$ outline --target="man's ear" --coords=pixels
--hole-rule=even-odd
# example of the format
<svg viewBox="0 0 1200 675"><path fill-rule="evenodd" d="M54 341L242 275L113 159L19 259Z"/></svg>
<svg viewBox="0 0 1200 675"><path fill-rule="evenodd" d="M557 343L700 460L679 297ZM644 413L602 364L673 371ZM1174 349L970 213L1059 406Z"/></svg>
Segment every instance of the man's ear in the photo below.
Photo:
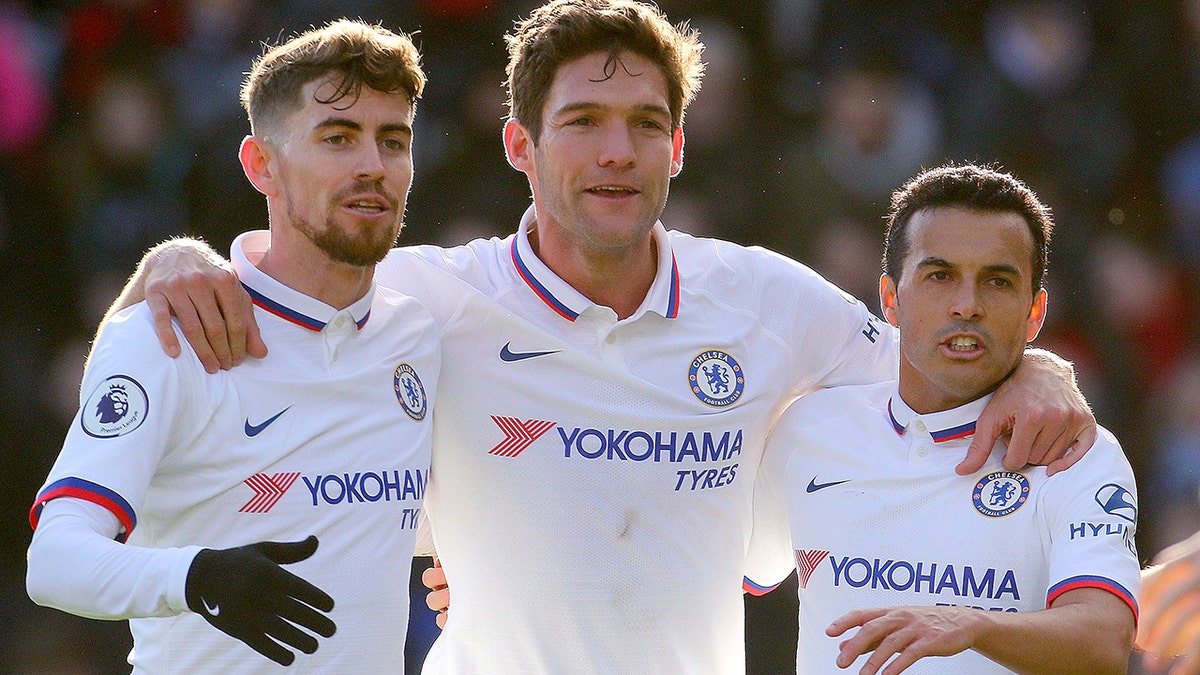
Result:
<svg viewBox="0 0 1200 675"><path fill-rule="evenodd" d="M239 150L239 159L245 174L256 190L267 196L275 196L277 189L274 168L272 161L273 149L267 141L261 137L251 135L244 138Z"/></svg>
<svg viewBox="0 0 1200 675"><path fill-rule="evenodd" d="M674 178L681 172L683 164L683 159L684 137L682 127L675 129L672 140L673 151L670 177Z"/></svg>
<svg viewBox="0 0 1200 675"><path fill-rule="evenodd" d="M885 319L893 326L899 327L900 323L898 311L897 288L896 282L887 274L883 274L880 278L880 304Z"/></svg>
<svg viewBox="0 0 1200 675"><path fill-rule="evenodd" d="M1043 287L1035 294L1027 323L1027 342L1032 342L1037 336L1045 320L1047 308L1047 292Z"/></svg>
<svg viewBox="0 0 1200 675"><path fill-rule="evenodd" d="M507 161L513 168L528 174L533 168L533 156L534 144L528 130L518 121L514 118L510 118L505 125L503 135L504 145Z"/></svg>

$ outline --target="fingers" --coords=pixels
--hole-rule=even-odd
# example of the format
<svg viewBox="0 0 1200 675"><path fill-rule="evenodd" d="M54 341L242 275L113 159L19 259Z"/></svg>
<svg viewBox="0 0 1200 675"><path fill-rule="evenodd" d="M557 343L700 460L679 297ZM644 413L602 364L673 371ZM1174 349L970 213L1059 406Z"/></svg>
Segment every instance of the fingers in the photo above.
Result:
<svg viewBox="0 0 1200 675"><path fill-rule="evenodd" d="M427 606L438 613L435 619L436 625L440 628L444 628L448 619L448 610L450 599L450 593L444 571L439 559L434 557L434 566L422 571L422 582L430 591L425 598Z"/></svg>
<svg viewBox="0 0 1200 675"><path fill-rule="evenodd" d="M1038 430L1030 423L1014 422L1011 435L1007 444L1007 450L1002 459L1002 465L1009 470L1017 470L1030 463L1033 452L1034 445L1040 435Z"/></svg>
<svg viewBox="0 0 1200 675"><path fill-rule="evenodd" d="M976 473L983 467L991 453L991 448L995 443L996 437L993 432L981 437L978 427L965 457L955 468L955 472L959 475L970 475Z"/></svg>
<svg viewBox="0 0 1200 675"><path fill-rule="evenodd" d="M1090 450L1098 435L1097 427L1092 426L1080 433L1077 439L1061 457L1047 464L1047 476L1051 476L1074 465Z"/></svg>
<svg viewBox="0 0 1200 675"><path fill-rule="evenodd" d="M246 339L246 350L249 355L255 358L261 359L266 357L268 351L266 345L261 336L260 330L256 322L252 320L246 327L247 332Z"/></svg>
<svg viewBox="0 0 1200 675"><path fill-rule="evenodd" d="M250 647L267 658L284 666L288 666L292 664L295 658L294 654L272 639L266 633L255 633L255 634L239 638Z"/></svg>
<svg viewBox="0 0 1200 675"><path fill-rule="evenodd" d="M295 625L279 617L272 617L262 629L265 634L279 642L292 647L306 654L313 654L318 648L318 640Z"/></svg>
<svg viewBox="0 0 1200 675"><path fill-rule="evenodd" d="M235 274L230 270L203 263L192 269L190 264L162 273L146 283L145 298L155 312L156 333L170 355L166 331L170 319L160 316L164 303L176 317L183 334L208 372L213 373L220 369L228 369L241 362L246 352L249 324L253 322L253 310L248 294L241 286ZM265 354L265 348L258 337L256 348ZM173 334L169 339L176 342Z"/></svg>
<svg viewBox="0 0 1200 675"><path fill-rule="evenodd" d="M336 625L327 615L317 611L302 601L290 600L279 610L278 615L292 624L303 627L317 634L327 638L333 636L336 631ZM304 650L299 643L284 640L306 652L311 654L316 648L316 639L310 637L312 650Z"/></svg>
<svg viewBox="0 0 1200 675"><path fill-rule="evenodd" d="M879 617L886 613L886 609L875 608L865 609L853 610L834 620L826 630L826 634L831 637L837 637L841 635L851 628L861 625L869 621Z"/></svg>
<svg viewBox="0 0 1200 675"><path fill-rule="evenodd" d="M422 582L425 587L431 590L439 590L447 587L447 583L444 571L441 567L437 566L425 569L422 574Z"/></svg>
<svg viewBox="0 0 1200 675"><path fill-rule="evenodd" d="M431 591L426 595L426 603L429 609L440 612L447 611L449 604L449 590L445 588Z"/></svg>
<svg viewBox="0 0 1200 675"><path fill-rule="evenodd" d="M324 612L332 611L335 604L333 598L321 589L300 577L289 572L283 571L287 575L285 592L288 596ZM332 623L330 621L328 630L332 631Z"/></svg>
<svg viewBox="0 0 1200 675"><path fill-rule="evenodd" d="M254 544L254 548L270 560L280 565L296 563L311 557L317 549L319 541L315 535L309 535L306 539L296 542L279 542L267 541Z"/></svg>
<svg viewBox="0 0 1200 675"><path fill-rule="evenodd" d="M316 586L301 577L279 567L273 570L275 578L271 581L278 584L285 595L324 612L330 612L334 606L333 598ZM253 546L269 560L279 565L292 564L309 558L316 552L319 543L316 536L312 535L298 542L261 542ZM322 617L320 624L323 630L332 630L333 623ZM321 630L313 629L322 634Z"/></svg>
<svg viewBox="0 0 1200 675"><path fill-rule="evenodd" d="M261 350L261 355L251 354L260 358L265 355L266 351L253 316L253 305L249 295L235 277L226 275L219 278L213 289L217 312L211 317L213 324L211 331L219 334L210 336L215 348L227 347L232 365L240 365L247 353L252 331L257 342L256 349Z"/></svg>
<svg viewBox="0 0 1200 675"><path fill-rule="evenodd" d="M159 294L154 294L146 297L146 302L151 312L153 320L155 333L165 353L172 358L178 357L182 351L171 320L170 308L165 297Z"/></svg>

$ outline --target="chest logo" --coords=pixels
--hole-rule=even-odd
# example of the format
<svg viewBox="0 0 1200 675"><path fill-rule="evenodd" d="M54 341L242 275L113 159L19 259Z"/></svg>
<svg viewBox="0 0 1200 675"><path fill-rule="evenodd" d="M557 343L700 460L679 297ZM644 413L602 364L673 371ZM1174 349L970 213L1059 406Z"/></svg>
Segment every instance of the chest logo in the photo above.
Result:
<svg viewBox="0 0 1200 675"><path fill-rule="evenodd" d="M816 569L829 555L830 551L824 550L807 550L795 549L794 554L799 579L799 584L801 588L806 588L811 576Z"/></svg>
<svg viewBox="0 0 1200 675"><path fill-rule="evenodd" d="M254 496L238 510L243 513L266 513L279 501L284 494L300 476L300 472L281 472L271 475L258 472L243 482L254 492Z"/></svg>
<svg viewBox="0 0 1200 675"><path fill-rule="evenodd" d="M528 351L521 351L519 352L510 350L510 341L501 348L499 355L500 361L511 363L559 353L562 350Z"/></svg>
<svg viewBox="0 0 1200 675"><path fill-rule="evenodd" d="M814 476L806 487L806 493L812 493L849 482L849 479L820 483L816 482L817 478Z"/></svg>
<svg viewBox="0 0 1200 675"><path fill-rule="evenodd" d="M504 440L491 449L488 454L506 457L516 457L532 444L537 439L555 426L556 422L537 420L533 419L522 421L517 418L492 415L491 418L503 432L505 436Z"/></svg>
<svg viewBox="0 0 1200 675"><path fill-rule="evenodd" d="M690 363L688 378L689 388L700 401L712 407L727 407L737 402L743 394L745 382L744 372L737 360L722 350L710 350L697 355Z"/></svg>
<svg viewBox="0 0 1200 675"><path fill-rule="evenodd" d="M127 434L138 428L146 418L149 406L148 397L144 389L136 380L124 375L115 375L104 380L92 393L80 411L81 426L85 433L96 438L112 438Z"/></svg>
<svg viewBox="0 0 1200 675"><path fill-rule="evenodd" d="M258 435L290 409L290 405L258 425L251 424L249 418L245 419L244 431L245 435L252 438Z"/></svg>
<svg viewBox="0 0 1200 675"><path fill-rule="evenodd" d="M394 374L394 389L397 399L407 415L416 422L425 419L428 403L426 393L419 377L414 368L405 362L396 367Z"/></svg>
<svg viewBox="0 0 1200 675"><path fill-rule="evenodd" d="M1028 478L1019 472L1005 471L997 471L988 474L975 483L972 490L972 499L975 509L982 515L992 518L1004 517L1020 509L1028 500L1030 492L1030 484Z"/></svg>

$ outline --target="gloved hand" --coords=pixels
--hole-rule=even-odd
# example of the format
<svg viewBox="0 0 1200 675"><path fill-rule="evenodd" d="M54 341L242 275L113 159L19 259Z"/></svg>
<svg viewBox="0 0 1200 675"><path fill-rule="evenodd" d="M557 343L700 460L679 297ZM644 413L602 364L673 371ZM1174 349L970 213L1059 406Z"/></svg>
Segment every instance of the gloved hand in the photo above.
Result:
<svg viewBox="0 0 1200 675"><path fill-rule="evenodd" d="M308 655L318 648L317 639L300 629L304 628L324 637L332 637L337 626L325 614L334 608L334 600L319 588L280 567L310 558L318 547L317 537L310 535L307 539L297 542L263 542L222 550L204 549L196 555L186 577L185 594L187 606L218 629L240 640L268 658L286 666L294 661L295 655L283 645L288 645Z"/></svg>

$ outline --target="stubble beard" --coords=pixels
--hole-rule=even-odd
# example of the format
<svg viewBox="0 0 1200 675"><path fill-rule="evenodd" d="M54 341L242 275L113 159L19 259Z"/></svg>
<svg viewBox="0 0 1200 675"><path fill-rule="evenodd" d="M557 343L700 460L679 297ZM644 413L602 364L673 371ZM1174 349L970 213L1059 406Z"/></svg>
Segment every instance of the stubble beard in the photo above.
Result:
<svg viewBox="0 0 1200 675"><path fill-rule="evenodd" d="M375 265L384 259L394 245L402 227L402 212L398 210L396 221L386 228L370 228L354 234L349 234L343 231L332 216L326 218L325 226L319 229L313 226L310 221L293 212L289 213L289 218L296 228L333 261L358 267L367 267Z"/></svg>

